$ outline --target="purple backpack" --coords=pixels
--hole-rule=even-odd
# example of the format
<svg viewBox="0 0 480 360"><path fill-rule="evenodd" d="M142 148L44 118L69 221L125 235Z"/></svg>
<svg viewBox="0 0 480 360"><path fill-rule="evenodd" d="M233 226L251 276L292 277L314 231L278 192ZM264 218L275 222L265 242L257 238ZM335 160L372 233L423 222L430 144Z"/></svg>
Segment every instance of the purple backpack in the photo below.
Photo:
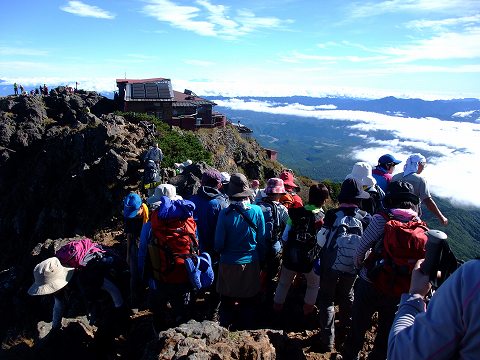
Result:
<svg viewBox="0 0 480 360"><path fill-rule="evenodd" d="M90 239L86 238L78 240L74 240L66 244L59 249L54 255L59 259L63 266L74 268L78 268L85 267L88 262L92 259L98 257L102 257L105 252L99 244L95 243Z"/></svg>

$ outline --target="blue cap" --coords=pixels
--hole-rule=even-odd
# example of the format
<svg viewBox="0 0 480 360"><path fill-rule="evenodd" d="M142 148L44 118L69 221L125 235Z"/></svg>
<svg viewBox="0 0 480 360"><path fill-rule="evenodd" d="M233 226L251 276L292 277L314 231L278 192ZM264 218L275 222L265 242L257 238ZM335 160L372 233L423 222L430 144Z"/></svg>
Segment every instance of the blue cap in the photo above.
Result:
<svg viewBox="0 0 480 360"><path fill-rule="evenodd" d="M125 197L124 202L124 209L123 214L125 218L132 218L136 216L141 206L142 202L142 201L139 195L135 193L130 193Z"/></svg>
<svg viewBox="0 0 480 360"><path fill-rule="evenodd" d="M378 163L381 164L386 164L391 163L398 164L402 162L403 161L395 159L393 155L389 154L384 154L386 155L382 155L378 160Z"/></svg>

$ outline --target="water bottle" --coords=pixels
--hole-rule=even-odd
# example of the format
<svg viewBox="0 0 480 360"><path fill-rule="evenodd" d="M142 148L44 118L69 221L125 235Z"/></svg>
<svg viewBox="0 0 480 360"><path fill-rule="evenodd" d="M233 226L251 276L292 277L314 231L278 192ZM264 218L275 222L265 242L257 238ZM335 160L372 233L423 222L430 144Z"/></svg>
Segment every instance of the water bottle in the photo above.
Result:
<svg viewBox="0 0 480 360"><path fill-rule="evenodd" d="M443 243L447 240L447 236L444 232L437 230L427 230L426 234L428 238L426 245L426 251L425 258L424 262L420 265L420 269L424 275L430 275L430 280L433 281L437 278L437 273L443 247Z"/></svg>

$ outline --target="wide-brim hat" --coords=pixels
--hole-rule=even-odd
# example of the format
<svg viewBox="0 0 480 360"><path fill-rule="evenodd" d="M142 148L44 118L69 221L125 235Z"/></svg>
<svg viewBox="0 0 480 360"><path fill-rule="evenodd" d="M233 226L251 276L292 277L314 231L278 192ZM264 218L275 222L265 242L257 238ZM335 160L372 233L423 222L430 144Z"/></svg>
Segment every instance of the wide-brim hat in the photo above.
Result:
<svg viewBox="0 0 480 360"><path fill-rule="evenodd" d="M415 205L419 205L420 201L419 197L414 193L414 189L412 185L405 181L399 180L401 181L393 181L388 184L387 190L384 199L384 203L392 202L407 201L411 202Z"/></svg>
<svg viewBox="0 0 480 360"><path fill-rule="evenodd" d="M340 192L337 198L339 202L346 202L353 199L366 199L370 198L370 194L362 189L362 185L354 178L348 178L343 181Z"/></svg>
<svg viewBox="0 0 480 360"><path fill-rule="evenodd" d="M142 203L142 201L139 195L135 193L132 192L127 195L124 200L124 209L123 214L125 218L133 218L137 215Z"/></svg>
<svg viewBox="0 0 480 360"><path fill-rule="evenodd" d="M174 185L170 184L162 184L158 186L157 186L154 191L154 195L153 195L147 199L147 204L152 205L160 202L162 197L163 196L167 196L169 199L174 200L179 200L183 199L181 196L176 194L176 189Z"/></svg>
<svg viewBox="0 0 480 360"><path fill-rule="evenodd" d="M371 165L365 162L356 162L353 166L351 173L346 176L346 179L351 178L355 179L358 182L363 186L372 186L376 184L376 180L372 175L372 169Z"/></svg>
<svg viewBox="0 0 480 360"><path fill-rule="evenodd" d="M283 180L284 186L292 187L293 188L297 189L301 188L294 182L294 177L292 173L288 171L283 171L279 176L279 178Z"/></svg>
<svg viewBox="0 0 480 360"><path fill-rule="evenodd" d="M235 173L230 176L230 180L227 195L230 197L238 197L236 198L250 197L254 195L253 190L249 188L249 184L247 179L244 174L239 173Z"/></svg>
<svg viewBox="0 0 480 360"><path fill-rule="evenodd" d="M36 265L33 272L35 281L29 289L28 294L33 296L40 295L45 295L54 293L66 286L72 277L75 269L62 266L58 258L56 257L52 257L43 261Z"/></svg>
<svg viewBox="0 0 480 360"><path fill-rule="evenodd" d="M279 178L271 178L267 180L267 185L264 191L265 191L266 194L284 194L286 193L283 180Z"/></svg>

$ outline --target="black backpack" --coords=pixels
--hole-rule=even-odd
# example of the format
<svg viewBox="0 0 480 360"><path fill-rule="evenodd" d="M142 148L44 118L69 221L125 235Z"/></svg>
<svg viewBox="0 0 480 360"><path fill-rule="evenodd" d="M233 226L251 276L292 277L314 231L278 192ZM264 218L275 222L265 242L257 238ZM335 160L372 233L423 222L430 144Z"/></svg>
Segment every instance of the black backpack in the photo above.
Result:
<svg viewBox="0 0 480 360"><path fill-rule="evenodd" d="M144 169L143 177L143 181L144 185L150 184L155 182L158 175L158 171L157 166L154 161L149 160L151 161L147 161L147 162Z"/></svg>
<svg viewBox="0 0 480 360"><path fill-rule="evenodd" d="M266 244L273 244L280 240L283 230L281 225L279 216L278 207L274 202L267 199L263 199L262 201L257 204L262 210L264 216L265 224L265 240Z"/></svg>
<svg viewBox="0 0 480 360"><path fill-rule="evenodd" d="M311 211L307 210L303 207L299 208L289 208L289 215L292 222L292 226L288 234L288 241L285 243L283 251L283 265L289 270L303 273L307 273L312 270L314 261L318 256L318 250L316 243L315 214Z"/></svg>

